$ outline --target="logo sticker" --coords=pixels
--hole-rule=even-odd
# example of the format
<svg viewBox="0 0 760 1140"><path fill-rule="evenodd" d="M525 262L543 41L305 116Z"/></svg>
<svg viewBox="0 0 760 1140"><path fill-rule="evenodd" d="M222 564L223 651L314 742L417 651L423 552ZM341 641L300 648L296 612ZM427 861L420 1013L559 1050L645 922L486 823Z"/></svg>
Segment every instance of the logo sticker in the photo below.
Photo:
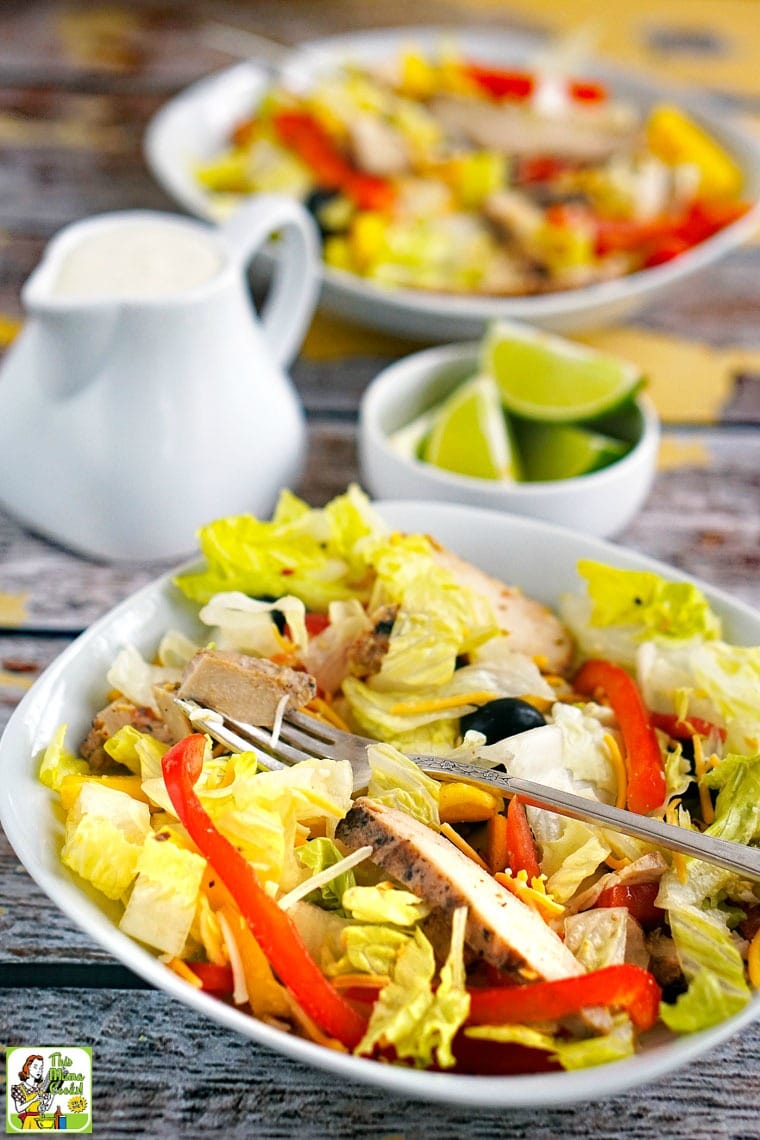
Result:
<svg viewBox="0 0 760 1140"><path fill-rule="evenodd" d="M6 1133L17 1133L32 1130L44 1130L48 1132L92 1133L92 1051L90 1047L70 1046L20 1046L6 1049Z"/></svg>

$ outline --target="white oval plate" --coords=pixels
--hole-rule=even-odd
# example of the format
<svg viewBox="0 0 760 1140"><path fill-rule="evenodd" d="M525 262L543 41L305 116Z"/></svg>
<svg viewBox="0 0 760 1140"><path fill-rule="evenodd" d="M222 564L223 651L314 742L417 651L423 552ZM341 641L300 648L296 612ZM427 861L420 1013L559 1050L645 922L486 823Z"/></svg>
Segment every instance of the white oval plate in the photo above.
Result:
<svg viewBox="0 0 760 1140"><path fill-rule="evenodd" d="M498 318L520 319L559 332L580 331L616 321L650 301L652 297L697 270L703 269L743 242L756 230L760 213L760 146L748 135L730 123L693 92L670 89L606 64L595 64L583 70L608 84L617 96L647 110L660 100L674 101L692 115L735 156L745 173L745 199L756 204L752 211L705 242L668 263L609 282L538 296L503 298L435 294L417 290L386 288L358 276L322 265L322 304L325 309L361 323L426 341L479 337L487 323ZM232 127L249 115L272 80L268 71L252 62L245 62L196 82L164 105L149 123L144 142L147 163L157 181L179 205L199 216L215 222L229 211L194 178L194 168L225 149ZM443 39L454 40L463 52L483 61L507 65L528 64L545 43L526 36L493 29L401 28L347 34L314 41L294 50L291 62L283 70L283 78L303 87L344 59L372 62L394 55L403 46L413 44L431 51Z"/></svg>
<svg viewBox="0 0 760 1140"><path fill-rule="evenodd" d="M220 1024L296 1060L406 1096L477 1107L538 1106L595 1100L659 1078L728 1038L760 1015L760 994L742 1012L711 1030L680 1038L657 1037L633 1058L582 1071L500 1077L472 1076L408 1070L334 1052L275 1029L193 988L173 974L145 949L120 932L115 924L116 909L60 864L63 825L52 794L37 779L38 756L60 723L68 722L70 746L85 736L92 714L106 702L106 672L120 646L131 642L149 656L168 627L200 636L194 608L174 589L169 573L146 586L93 625L48 668L18 706L0 742L0 821L25 868L54 903L108 952L146 980ZM632 551L552 525L464 506L424 502L385 502L377 505L382 516L395 528L429 533L485 570L520 586L547 604L555 605L560 594L580 585L575 570L578 558L593 558L624 567L652 570L676 578L674 570ZM760 613L700 583L724 622L727 638L739 644L760 644Z"/></svg>

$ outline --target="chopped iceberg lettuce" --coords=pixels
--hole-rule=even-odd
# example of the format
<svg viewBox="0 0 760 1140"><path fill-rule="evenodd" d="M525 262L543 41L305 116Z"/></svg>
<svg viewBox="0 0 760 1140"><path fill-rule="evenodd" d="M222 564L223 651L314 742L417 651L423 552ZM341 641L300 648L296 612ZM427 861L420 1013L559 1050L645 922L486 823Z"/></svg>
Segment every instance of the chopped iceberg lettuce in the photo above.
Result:
<svg viewBox="0 0 760 1140"><path fill-rule="evenodd" d="M109 898L118 899L122 897L137 873L137 864L144 841L150 830L150 812L147 804L121 792L100 784L85 782L67 816L65 840L61 854L62 862Z"/></svg>
<svg viewBox="0 0 760 1140"><path fill-rule="evenodd" d="M361 1054L370 1054L376 1046L393 1047L399 1059L410 1061L417 1067L427 1067L434 1062L441 1068L451 1067L455 1062L451 1047L453 1039L469 1013L470 999L465 987L463 953L466 909L461 907L453 916L450 952L441 971L439 986L434 991L435 959L432 946L419 928L399 949L390 982L382 989L374 1006L366 1032L356 1051Z"/></svg>
<svg viewBox="0 0 760 1140"><path fill-rule="evenodd" d="M430 914L429 908L423 901L410 892L396 887L386 881L374 886L353 886L346 890L342 897L342 905L346 912L357 921L365 923L371 922L384 923L402 927L410 927Z"/></svg>
<svg viewBox="0 0 760 1140"><path fill-rule="evenodd" d="M43 754L39 770L39 778L42 783L53 790L58 791L64 778L73 775L89 775L91 766L84 760L68 752L65 747L65 739L67 727L65 723L60 725L54 734Z"/></svg>
<svg viewBox="0 0 760 1140"><path fill-rule="evenodd" d="M391 807L398 808L422 822L437 828L440 822L438 806L440 786L438 782L424 774L420 768L391 745L379 744L367 747L367 758L372 771L367 794L373 800Z"/></svg>
<svg viewBox="0 0 760 1140"><path fill-rule="evenodd" d="M199 542L206 561L206 568L179 573L175 581L180 590L195 601L204 604L220 592L239 591L252 597L280 596L284 582L310 609L324 611L331 601L366 596L368 588L364 581L367 569L361 551L360 540L369 535L384 533L386 529L359 488L354 487L323 509L313 509L289 492L283 491L271 522L261 521L249 515L224 518L203 527L199 533Z"/></svg>
<svg viewBox="0 0 760 1140"><path fill-rule="evenodd" d="M301 845L296 852L299 862L314 875L341 862L344 857L333 841L326 837L317 837ZM307 897L328 910L341 910L343 906L342 900L345 892L356 886L355 872L350 868L326 883Z"/></svg>
<svg viewBox="0 0 760 1140"><path fill-rule="evenodd" d="M162 839L160 832L146 838L137 863L137 878L119 925L121 930L144 943L173 956L180 956L192 925L206 862L201 856L177 845L169 838Z"/></svg>
<svg viewBox="0 0 760 1140"><path fill-rule="evenodd" d="M281 614L287 623L289 639L298 649L303 649L307 641L305 621L305 607L303 601L291 595L285 595L272 601L264 601L251 598L237 590L215 594L199 613L200 620L213 628L212 640L219 650L235 650L261 657L271 657L283 651L283 639L275 622L275 614Z"/></svg>
<svg viewBox="0 0 760 1140"><path fill-rule="evenodd" d="M168 682L177 684L181 678L181 669L148 663L133 644L122 648L107 673L107 680L110 687L119 692L139 707L149 708L157 714L159 710L152 687Z"/></svg>

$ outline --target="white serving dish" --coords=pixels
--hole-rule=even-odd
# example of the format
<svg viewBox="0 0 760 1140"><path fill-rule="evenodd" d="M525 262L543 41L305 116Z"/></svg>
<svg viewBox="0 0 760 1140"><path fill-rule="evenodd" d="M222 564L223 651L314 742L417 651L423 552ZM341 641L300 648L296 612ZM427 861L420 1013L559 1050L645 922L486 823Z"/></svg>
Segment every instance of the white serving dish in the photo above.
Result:
<svg viewBox="0 0 760 1140"><path fill-rule="evenodd" d="M429 342L479 337L487 323L498 318L518 319L562 333L594 328L623 319L690 274L707 267L739 245L757 229L760 209L756 206L749 214L671 262L615 280L573 290L516 299L434 294L416 290L386 288L351 274L322 265L321 305L327 310L370 326ZM196 82L164 105L150 122L145 138L145 158L155 178L172 198L190 212L207 219L220 220L230 209L196 183L194 167L224 150L233 125L248 117L271 81L271 70L250 60ZM367 62L387 58L410 43L431 50L444 39L454 40L463 52L485 62L504 65L528 65L546 42L521 34L492 28L470 29L414 27L345 34L311 42L295 50L281 76L302 87L346 58ZM662 100L675 101L702 124L735 156L745 172L745 199L756 204L760 198L760 145L696 93L668 87L607 64L596 63L583 70L608 84L616 94L646 110Z"/></svg>
<svg viewBox="0 0 760 1140"><path fill-rule="evenodd" d="M440 402L465 378L476 373L479 345L474 342L432 348L410 355L383 370L365 391L360 405L359 454L363 484L378 498L426 499L460 503L522 515L563 525L601 538L620 533L643 505L654 480L660 435L659 419L650 400L643 396L637 398L638 420L633 435L637 442L624 458L601 470L580 477L544 482L509 483L469 477L443 470L403 453L389 442L389 436Z"/></svg>
<svg viewBox="0 0 760 1140"><path fill-rule="evenodd" d="M612 1064L585 1070L504 1077L472 1076L410 1070L338 1053L290 1036L194 989L162 965L153 955L118 930L108 904L73 875L58 860L64 826L51 794L37 779L38 757L60 722L67 722L72 746L84 736L94 711L104 703L107 687L105 673L119 647L130 642L149 654L169 626L199 635L193 607L173 589L168 573L142 589L93 625L47 669L16 709L0 742L0 820L22 864L55 905L105 949L142 978L221 1025L289 1057L331 1072L337 1079L360 1081L400 1095L475 1107L545 1106L597 1100L658 1079L737 1033L760 1015L760 993L738 1014L710 1030L682 1038L654 1036L636 1056ZM674 570L634 552L551 525L461 506L426 502L389 502L378 504L381 515L395 528L429 533L482 568L524 588L545 603L555 605L561 592L577 588L576 562L583 557L679 577ZM725 624L726 638L739 644L760 644L760 613L722 593L699 583Z"/></svg>

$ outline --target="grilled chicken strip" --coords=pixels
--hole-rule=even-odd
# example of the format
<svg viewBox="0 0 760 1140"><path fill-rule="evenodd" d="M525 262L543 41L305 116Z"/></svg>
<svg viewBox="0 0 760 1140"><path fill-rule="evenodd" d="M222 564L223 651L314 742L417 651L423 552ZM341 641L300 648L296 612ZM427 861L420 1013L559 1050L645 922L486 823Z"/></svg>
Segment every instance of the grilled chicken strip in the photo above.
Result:
<svg viewBox="0 0 760 1140"><path fill-rule="evenodd" d="M533 599L526 597L519 589L508 586L444 548L436 548L434 553L435 561L452 575L459 584L487 598L492 605L499 628L508 635L510 647L529 656L544 658L549 671L565 675L572 661L573 645L570 635L558 618L545 606Z"/></svg>
<svg viewBox="0 0 760 1140"><path fill-rule="evenodd" d="M336 836L352 850L368 844L373 847L372 860L430 905L448 914L460 906L468 907L466 941L475 953L496 967L510 969L528 968L543 978L552 980L584 973L584 969L554 931L547 926L537 913L515 897L441 835L401 811L360 797L336 829Z"/></svg>
<svg viewBox="0 0 760 1140"><path fill-rule="evenodd" d="M195 654L185 669L178 695L198 702L240 721L262 726L272 726L279 704L284 696L289 696L288 706L291 710L300 708L316 695L316 681L308 674L239 652L204 649Z"/></svg>

